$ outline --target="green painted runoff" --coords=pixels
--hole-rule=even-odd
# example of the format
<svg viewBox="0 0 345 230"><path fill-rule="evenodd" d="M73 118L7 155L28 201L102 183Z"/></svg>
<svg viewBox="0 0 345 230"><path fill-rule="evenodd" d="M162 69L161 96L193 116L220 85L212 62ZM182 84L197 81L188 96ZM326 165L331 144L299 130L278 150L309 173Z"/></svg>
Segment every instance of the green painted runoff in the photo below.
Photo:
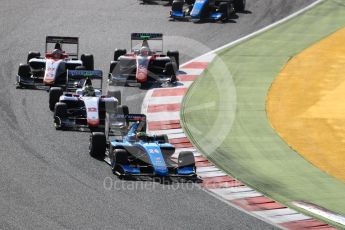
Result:
<svg viewBox="0 0 345 230"><path fill-rule="evenodd" d="M241 181L272 198L296 209L291 202L296 201L304 201L311 202L338 213L345 215L345 184L319 170L291 149L273 130L267 118L265 108L266 96L272 82L290 58L317 42L345 26L345 0L327 0L308 11L278 26L230 48L220 51L217 57L203 74L191 87L184 98L181 114L183 127L188 136L199 150L220 168Z"/></svg>

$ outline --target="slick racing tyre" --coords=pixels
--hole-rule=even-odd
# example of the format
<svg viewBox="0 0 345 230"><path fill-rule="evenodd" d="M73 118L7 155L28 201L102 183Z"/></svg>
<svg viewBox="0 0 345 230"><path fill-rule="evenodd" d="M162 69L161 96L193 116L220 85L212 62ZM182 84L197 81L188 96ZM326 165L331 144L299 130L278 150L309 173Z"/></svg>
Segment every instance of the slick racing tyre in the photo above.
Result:
<svg viewBox="0 0 345 230"><path fill-rule="evenodd" d="M114 160L115 164L119 164L124 165L129 164L128 155L127 151L124 149L115 149Z"/></svg>
<svg viewBox="0 0 345 230"><path fill-rule="evenodd" d="M120 173L119 177L120 179L124 179L123 174L125 173L122 166L124 165L128 165L129 163L128 154L126 150L124 149L115 149L113 153L112 152L112 156L111 163L112 171L115 175L118 171L119 175Z"/></svg>
<svg viewBox="0 0 345 230"><path fill-rule="evenodd" d="M49 94L49 107L51 111L54 111L55 105L58 101L59 103L60 96L63 95L63 89L60 87L52 87L51 89L50 87Z"/></svg>
<svg viewBox="0 0 345 230"><path fill-rule="evenodd" d="M109 73L113 73L113 72L115 69L118 63L118 61L111 61L110 66Z"/></svg>
<svg viewBox="0 0 345 230"><path fill-rule="evenodd" d="M172 83L176 82L176 68L177 70L175 63L169 62L165 64L165 68L164 73L167 77L170 77L171 84Z"/></svg>
<svg viewBox="0 0 345 230"><path fill-rule="evenodd" d="M29 60L35 58L37 58L41 56L40 52L32 51L31 50L28 54L27 59L27 63L29 63Z"/></svg>
<svg viewBox="0 0 345 230"><path fill-rule="evenodd" d="M179 52L177 51L167 51L167 56L169 56L171 60L171 62L176 64L177 70L179 69Z"/></svg>
<svg viewBox="0 0 345 230"><path fill-rule="evenodd" d="M81 56L81 60L83 64L84 67L85 65L86 70L94 70L94 58L92 54L82 54Z"/></svg>
<svg viewBox="0 0 345 230"><path fill-rule="evenodd" d="M219 6L219 10L222 14L222 16L221 21L224 22L228 21L230 18L231 13L233 8L232 3L222 2L221 2Z"/></svg>
<svg viewBox="0 0 345 230"><path fill-rule="evenodd" d="M169 143L169 140L167 135L165 134L161 134L163 135L156 135L155 139L157 139L155 140L162 144L165 143Z"/></svg>
<svg viewBox="0 0 345 230"><path fill-rule="evenodd" d="M22 88L23 86L23 84L21 82L22 79L29 79L31 75L31 70L29 65L27 64L20 64L18 69L17 78L17 83L16 88Z"/></svg>
<svg viewBox="0 0 345 230"><path fill-rule="evenodd" d="M55 104L54 113L54 124L56 129L59 130L63 129L63 127L62 120L67 117L67 107L66 103L60 102L59 102Z"/></svg>
<svg viewBox="0 0 345 230"><path fill-rule="evenodd" d="M31 74L31 70L29 65L27 64L20 64L18 70L18 75L22 78L30 78Z"/></svg>
<svg viewBox="0 0 345 230"><path fill-rule="evenodd" d="M241 12L245 11L246 0L235 0L234 3L234 7L237 12Z"/></svg>
<svg viewBox="0 0 345 230"><path fill-rule="evenodd" d="M179 168L184 167L195 167L195 159L193 153L190 151L181 151L178 157L178 166Z"/></svg>
<svg viewBox="0 0 345 230"><path fill-rule="evenodd" d="M91 134L89 144L89 153L91 157L102 160L105 156L106 146L106 137L104 133L100 132L94 132L92 133Z"/></svg>
<svg viewBox="0 0 345 230"><path fill-rule="evenodd" d="M119 57L126 54L127 52L127 50L125 49L116 49L114 52L114 59L112 60L117 61L118 61Z"/></svg>

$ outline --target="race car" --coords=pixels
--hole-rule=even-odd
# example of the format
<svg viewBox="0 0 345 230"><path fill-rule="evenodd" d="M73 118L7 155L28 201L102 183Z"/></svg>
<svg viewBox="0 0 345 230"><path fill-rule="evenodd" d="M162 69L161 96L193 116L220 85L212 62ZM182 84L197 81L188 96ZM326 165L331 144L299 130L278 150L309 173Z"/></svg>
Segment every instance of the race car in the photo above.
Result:
<svg viewBox="0 0 345 230"><path fill-rule="evenodd" d="M62 130L70 129L84 131L84 130L99 131L104 131L105 125L105 119L107 114L112 114L116 113L117 106L120 104L120 91L111 92L114 94L107 96L102 95L102 71L98 70L91 71L85 70L68 70L67 76L71 76L74 79L80 78L82 86L81 88L77 87L75 93L66 93L62 94L62 88L51 88L49 101L53 104L57 97L59 96L59 100L54 106L54 125L57 130ZM99 81L98 88L95 84L95 81Z"/></svg>
<svg viewBox="0 0 345 230"><path fill-rule="evenodd" d="M185 0L187 1L181 0L174 0L172 4L172 9L170 12L170 18L181 20L182 19L190 19L196 22L207 20L212 21L220 21L224 22L234 17L236 12L242 12L245 8L246 0ZM185 8L185 2L187 6Z"/></svg>
<svg viewBox="0 0 345 230"><path fill-rule="evenodd" d="M123 121L122 123L124 127L128 127L127 131L125 135L110 135L110 133L93 132L90 137L90 141L89 152L92 157L99 159L103 159L111 166L113 173L122 179L132 179L140 177L180 178L196 181L200 179L197 176L194 156L192 152L188 151L181 152L176 160L172 156L175 151L175 147L170 144L166 135L150 135L146 134L146 116L142 114L127 114L117 114L111 119L109 119L110 124L106 130L114 130L114 127L119 127L119 119Z"/></svg>
<svg viewBox="0 0 345 230"><path fill-rule="evenodd" d="M78 59L79 45L79 41L78 37L70 37L48 36L46 37L45 54L42 58L40 52L29 52L26 64L19 64L18 73L16 77L16 88L27 88L46 89L47 87L56 86L64 87L66 80L66 71L68 70L80 69L93 70L94 66L94 62L93 55L89 54L82 54L79 61ZM64 51L63 48L70 50L71 52ZM50 52L47 50L53 50Z"/></svg>
<svg viewBox="0 0 345 230"><path fill-rule="evenodd" d="M142 3L143 4L151 3L159 1L167 1L168 3L166 4L171 5L173 1L174 0L140 0Z"/></svg>
<svg viewBox="0 0 345 230"><path fill-rule="evenodd" d="M113 85L137 85L144 87L151 83L176 83L176 76L179 66L179 51L169 51L165 54L163 54L163 34L157 33L131 33L131 52L128 54L126 49L116 49L114 53L114 58L110 65L109 78L109 83Z"/></svg>

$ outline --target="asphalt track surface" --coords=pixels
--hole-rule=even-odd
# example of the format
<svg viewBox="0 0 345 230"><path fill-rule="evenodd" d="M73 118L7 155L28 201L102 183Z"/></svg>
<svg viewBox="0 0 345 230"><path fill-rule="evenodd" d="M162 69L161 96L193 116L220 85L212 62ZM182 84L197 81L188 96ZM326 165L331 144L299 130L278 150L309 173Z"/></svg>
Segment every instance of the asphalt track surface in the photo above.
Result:
<svg viewBox="0 0 345 230"><path fill-rule="evenodd" d="M94 0L55 1L41 0L0 0L0 8L0 139L0 229L7 229L198 229L267 229L274 228L266 223L239 211L216 199L197 187L183 184L163 185L151 182L122 182L112 175L110 168L103 162L91 158L88 154L88 134L79 132L59 132L54 130L52 123L52 115L48 108L48 95L45 91L16 90L14 85L18 64L25 61L28 50L37 50L43 52L45 35L80 36L80 53L92 53L95 57L95 67L107 72L114 48L129 48L129 33L134 32L162 32L167 36L166 49L179 49L181 56L181 63L256 30L296 11L314 0L266 0L248 1L247 8L252 13L240 14L235 23L220 24L216 23L195 24L186 22L170 22L167 17L169 9L160 5L141 5L135 0L98 1ZM137 88L127 88L122 92L131 112L139 112L145 91Z"/></svg>

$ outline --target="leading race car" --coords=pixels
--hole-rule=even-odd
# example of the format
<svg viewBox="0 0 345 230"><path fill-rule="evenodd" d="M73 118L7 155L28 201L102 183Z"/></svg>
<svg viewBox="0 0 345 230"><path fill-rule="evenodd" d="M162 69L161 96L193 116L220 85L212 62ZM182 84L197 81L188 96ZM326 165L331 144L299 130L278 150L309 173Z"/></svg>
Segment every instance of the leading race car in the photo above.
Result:
<svg viewBox="0 0 345 230"><path fill-rule="evenodd" d="M45 54L42 58L40 52L29 52L26 64L20 64L16 78L16 88L41 88L45 89L52 86L59 86L64 87L66 80L66 70L81 69L93 70L94 66L94 62L93 55L89 54L82 54L79 61L78 59L79 45L79 41L78 37L70 37L46 36ZM63 48L71 50L71 52L64 51ZM48 52L51 48L53 48L53 52Z"/></svg>
<svg viewBox="0 0 345 230"><path fill-rule="evenodd" d="M145 133L146 127L146 116L142 114L122 114L118 113L108 120L109 124L106 129L110 131L105 133L99 132L95 132L91 134L89 152L91 156L99 159L103 159L111 165L113 173L122 178L154 177L167 178L181 178L189 180L198 181L199 179L197 176L194 156L192 152L184 151L179 154L177 161L172 157L175 151L174 145L170 144L166 135L148 135ZM116 134L119 127L122 127L120 134Z"/></svg>
<svg viewBox="0 0 345 230"><path fill-rule="evenodd" d="M167 1L168 2L167 5L171 5L173 1L174 0L139 0L143 3L141 4L148 4L159 1Z"/></svg>
<svg viewBox="0 0 345 230"><path fill-rule="evenodd" d="M224 22L234 17L236 12L242 12L245 8L246 0L185 0L187 1L181 0L174 0L172 4L172 9L170 12L170 17L174 19L190 19L196 22L205 20L214 21L220 21ZM185 8L185 2L187 6Z"/></svg>
<svg viewBox="0 0 345 230"><path fill-rule="evenodd" d="M58 102L54 105L54 125L56 129L64 129L100 131L104 131L105 125L105 119L107 114L116 114L118 104L120 104L120 92L116 91L112 92L112 95L106 96L102 96L102 71L98 70L91 71L85 70L68 70L68 76L74 79L80 79L78 84L82 84L82 87L77 87L75 93L68 92L62 95L62 88L51 88L50 95L50 107L57 101L56 98L59 98ZM99 82L98 86L95 85L95 81Z"/></svg>
<svg viewBox="0 0 345 230"><path fill-rule="evenodd" d="M146 86L151 83L176 83L176 74L179 67L179 51L169 51L165 54L163 54L163 34L155 33L131 33L131 52L127 53L126 49L116 49L114 53L114 60L110 63L109 79L109 83L115 85L129 85L133 84L141 86Z"/></svg>

